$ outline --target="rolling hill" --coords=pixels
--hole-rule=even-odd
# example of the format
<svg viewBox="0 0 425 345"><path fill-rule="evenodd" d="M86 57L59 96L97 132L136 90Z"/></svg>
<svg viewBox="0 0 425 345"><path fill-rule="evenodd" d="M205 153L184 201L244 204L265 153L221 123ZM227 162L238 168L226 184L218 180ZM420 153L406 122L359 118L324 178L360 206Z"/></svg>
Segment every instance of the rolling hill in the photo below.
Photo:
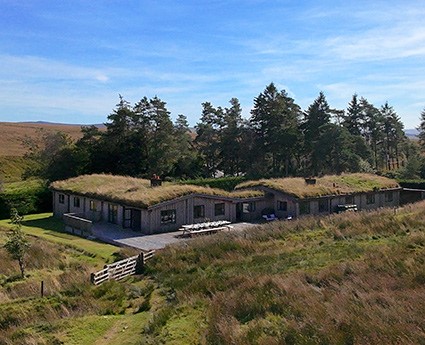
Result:
<svg viewBox="0 0 425 345"><path fill-rule="evenodd" d="M46 131L60 131L68 134L74 139L81 137L81 125L73 125L55 124L39 122L35 123L25 122L14 123L8 122L0 122L0 156L16 156L21 157L25 154L26 150L22 142L26 137L33 138L37 138L41 130Z"/></svg>

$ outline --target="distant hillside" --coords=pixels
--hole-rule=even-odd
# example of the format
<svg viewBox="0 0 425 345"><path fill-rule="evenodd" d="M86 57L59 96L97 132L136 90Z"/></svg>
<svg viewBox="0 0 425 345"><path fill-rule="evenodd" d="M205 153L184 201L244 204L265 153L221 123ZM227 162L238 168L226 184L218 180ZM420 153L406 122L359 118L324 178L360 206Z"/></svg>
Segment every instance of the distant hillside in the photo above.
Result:
<svg viewBox="0 0 425 345"><path fill-rule="evenodd" d="M81 125L62 124L43 122L19 122L15 123L9 122L0 122L0 180L8 182L17 181L21 180L21 176L26 167L26 163L23 157L26 152L26 148L23 144L23 140L27 137L34 139L38 137L41 130L54 132L59 131L66 133L75 140L81 137Z"/></svg>
<svg viewBox="0 0 425 345"><path fill-rule="evenodd" d="M77 139L81 137L80 125L47 124L45 123L20 123L0 122L0 156L18 156L20 157L24 155L26 151L22 143L25 137L36 138L39 134L39 130L54 131L60 131L69 134L73 139Z"/></svg>
<svg viewBox="0 0 425 345"><path fill-rule="evenodd" d="M406 129L405 132L406 136L412 139L417 139L417 134L418 136L419 132L417 129Z"/></svg>

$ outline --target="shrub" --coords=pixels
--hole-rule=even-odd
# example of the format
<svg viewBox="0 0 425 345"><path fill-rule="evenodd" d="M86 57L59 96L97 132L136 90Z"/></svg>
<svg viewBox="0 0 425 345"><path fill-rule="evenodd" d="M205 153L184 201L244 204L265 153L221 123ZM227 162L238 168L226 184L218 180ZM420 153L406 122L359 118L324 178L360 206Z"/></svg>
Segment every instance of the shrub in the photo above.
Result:
<svg viewBox="0 0 425 345"><path fill-rule="evenodd" d="M5 184L4 189L0 194L0 219L6 219L10 217L10 210L13 208L17 209L18 213L22 215L33 213L47 212L52 210L52 197L47 185L44 181L38 180L28 180L30 181L25 181Z"/></svg>

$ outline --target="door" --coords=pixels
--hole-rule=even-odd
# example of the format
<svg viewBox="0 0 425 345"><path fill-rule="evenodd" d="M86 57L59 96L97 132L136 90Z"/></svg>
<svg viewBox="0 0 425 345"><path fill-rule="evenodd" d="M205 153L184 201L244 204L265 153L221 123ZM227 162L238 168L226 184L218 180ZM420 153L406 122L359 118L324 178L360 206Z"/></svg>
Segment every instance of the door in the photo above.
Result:
<svg viewBox="0 0 425 345"><path fill-rule="evenodd" d="M141 231L141 211L136 209L132 209L131 218L131 226L132 230L137 231Z"/></svg>

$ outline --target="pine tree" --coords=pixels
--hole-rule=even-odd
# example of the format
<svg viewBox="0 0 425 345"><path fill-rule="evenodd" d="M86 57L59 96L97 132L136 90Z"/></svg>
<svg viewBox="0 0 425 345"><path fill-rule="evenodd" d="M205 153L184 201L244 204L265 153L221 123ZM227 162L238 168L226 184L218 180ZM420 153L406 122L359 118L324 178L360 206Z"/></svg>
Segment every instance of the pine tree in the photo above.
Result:
<svg viewBox="0 0 425 345"><path fill-rule="evenodd" d="M242 172L242 166L241 168L243 153L242 135L243 127L242 110L238 99L233 97L230 101L231 107L224 110L224 115L222 123L222 128L220 128L220 136L219 141L220 149L219 147L221 162L220 167L223 171L225 175L235 176Z"/></svg>
<svg viewBox="0 0 425 345"><path fill-rule="evenodd" d="M304 121L301 127L303 129L304 137L304 150L307 157L307 164L308 166L305 173L316 175L319 175L320 148L318 142L321 136L322 127L330 123L331 115L332 112L330 108L323 92L320 92L319 95L304 114Z"/></svg>
<svg viewBox="0 0 425 345"><path fill-rule="evenodd" d="M350 134L355 135L361 135L362 133L363 116L357 94L353 94L351 102L348 105L347 110L342 123L344 127L348 130Z"/></svg>
<svg viewBox="0 0 425 345"><path fill-rule="evenodd" d="M253 157L257 160L257 167L261 169L260 175L268 175L275 176L288 175L295 172L295 168L293 167L296 148L300 138L298 129L299 125L299 119L301 112L300 108L293 99L289 97L285 90L279 91L272 82L259 96L254 99L254 107L251 112L250 125L255 135L255 144L253 153Z"/></svg>
<svg viewBox="0 0 425 345"><path fill-rule="evenodd" d="M215 109L210 102L206 102L201 104L203 108L200 122L195 126L197 134L195 141L196 146L200 153L204 162L204 176L207 177L216 177L215 176L220 165L220 152L219 141L220 129L223 125L223 109L219 107Z"/></svg>
<svg viewBox="0 0 425 345"><path fill-rule="evenodd" d="M174 165L173 170L173 176L181 178L195 178L202 173L199 158L198 160L198 155L194 147L190 128L186 116L179 114L174 125L174 139L176 144L177 154L177 160Z"/></svg>
<svg viewBox="0 0 425 345"><path fill-rule="evenodd" d="M387 102L381 107L380 112L384 121L384 126L385 136L384 140L385 146L384 144L386 162L386 166L387 170L400 169L400 146L406 138L404 131L404 127L399 117L392 107ZM395 166L393 165L395 160Z"/></svg>

